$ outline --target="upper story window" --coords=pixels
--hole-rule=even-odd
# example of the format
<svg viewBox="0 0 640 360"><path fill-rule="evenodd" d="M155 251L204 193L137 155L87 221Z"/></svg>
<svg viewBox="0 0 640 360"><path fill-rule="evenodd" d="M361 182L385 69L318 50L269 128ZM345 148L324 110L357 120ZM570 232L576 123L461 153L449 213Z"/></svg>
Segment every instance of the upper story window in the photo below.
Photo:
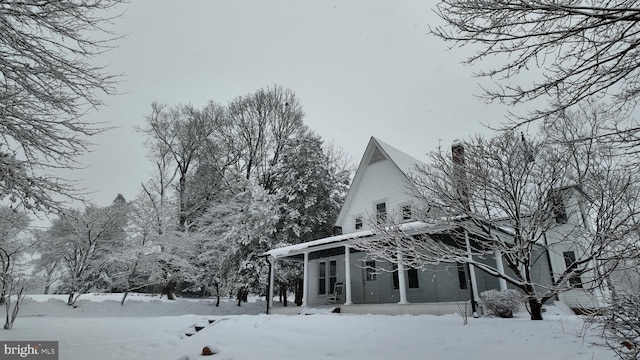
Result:
<svg viewBox="0 0 640 360"><path fill-rule="evenodd" d="M376 211L376 219L379 224L387 221L387 218L386 203L384 202L380 203L375 204Z"/></svg>
<svg viewBox="0 0 640 360"><path fill-rule="evenodd" d="M578 268L576 261L576 256L574 251L567 251L562 253L563 255L566 267L568 271L574 270ZM570 284L578 288L582 288L582 281L579 275L573 275L569 280Z"/></svg>
<svg viewBox="0 0 640 360"><path fill-rule="evenodd" d="M363 228L363 220L361 216L357 216L355 219L355 229L358 230Z"/></svg>
<svg viewBox="0 0 640 360"><path fill-rule="evenodd" d="M402 220L405 221L412 220L412 210L410 205L402 205L401 208Z"/></svg>
<svg viewBox="0 0 640 360"><path fill-rule="evenodd" d="M562 190L553 190L550 195L550 200L553 213L556 223L561 224L566 224L568 220L567 212L566 211L566 207Z"/></svg>

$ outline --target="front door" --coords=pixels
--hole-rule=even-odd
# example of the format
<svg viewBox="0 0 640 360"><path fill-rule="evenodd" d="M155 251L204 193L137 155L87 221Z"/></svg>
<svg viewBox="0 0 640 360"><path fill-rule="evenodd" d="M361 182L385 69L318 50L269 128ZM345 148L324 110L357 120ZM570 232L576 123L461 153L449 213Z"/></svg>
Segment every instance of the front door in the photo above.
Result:
<svg viewBox="0 0 640 360"><path fill-rule="evenodd" d="M365 303L379 303L379 293L378 274L375 261L366 261L363 270L363 277L364 297Z"/></svg>

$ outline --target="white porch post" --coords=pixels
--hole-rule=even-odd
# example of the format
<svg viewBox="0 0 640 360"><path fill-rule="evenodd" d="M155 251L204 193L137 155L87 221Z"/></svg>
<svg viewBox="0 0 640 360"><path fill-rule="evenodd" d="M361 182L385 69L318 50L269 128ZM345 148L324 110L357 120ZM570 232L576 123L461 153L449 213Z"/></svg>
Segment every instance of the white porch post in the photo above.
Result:
<svg viewBox="0 0 640 360"><path fill-rule="evenodd" d="M268 301L268 307L270 313L273 306L274 287L275 269L275 260L273 257L269 257L268 260L270 264L269 286Z"/></svg>
<svg viewBox="0 0 640 360"><path fill-rule="evenodd" d="M349 246L345 246L345 278L346 296L344 305L350 305L352 304L351 291L351 282L350 259L350 248Z"/></svg>
<svg viewBox="0 0 640 360"><path fill-rule="evenodd" d="M472 263L473 258L472 256L470 243L468 233L466 229L465 232L465 239L467 250L467 257L469 261L469 266L471 281L472 291L474 299L477 302L479 299L479 297L475 272L475 268L473 264ZM476 315L475 313L474 316Z"/></svg>
<svg viewBox="0 0 640 360"><path fill-rule="evenodd" d="M503 261L501 252L498 250L496 250L495 253L496 267L499 273L501 274L505 274L504 269ZM500 291L501 290L507 290L507 283L505 279L501 278L499 278Z"/></svg>
<svg viewBox="0 0 640 360"><path fill-rule="evenodd" d="M406 273L401 250L399 247L397 251L398 261L397 268L398 274L399 286L400 300L398 304L408 304L406 292L406 278L405 273Z"/></svg>
<svg viewBox="0 0 640 360"><path fill-rule="evenodd" d="M303 281L303 291L302 306L307 306L308 302L308 293L309 271L309 254L308 252L304 252L304 260Z"/></svg>

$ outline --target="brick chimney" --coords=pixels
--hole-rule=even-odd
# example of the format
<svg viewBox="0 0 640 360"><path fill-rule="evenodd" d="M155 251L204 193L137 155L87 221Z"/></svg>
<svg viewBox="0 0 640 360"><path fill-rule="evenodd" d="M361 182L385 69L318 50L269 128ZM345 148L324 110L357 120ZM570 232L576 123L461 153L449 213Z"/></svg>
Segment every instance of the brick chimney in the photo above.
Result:
<svg viewBox="0 0 640 360"><path fill-rule="evenodd" d="M468 190L468 186L465 181L467 175L465 165L465 149L463 143L455 139L451 146L452 162L454 167L453 171L454 183L458 198L468 211L470 209Z"/></svg>

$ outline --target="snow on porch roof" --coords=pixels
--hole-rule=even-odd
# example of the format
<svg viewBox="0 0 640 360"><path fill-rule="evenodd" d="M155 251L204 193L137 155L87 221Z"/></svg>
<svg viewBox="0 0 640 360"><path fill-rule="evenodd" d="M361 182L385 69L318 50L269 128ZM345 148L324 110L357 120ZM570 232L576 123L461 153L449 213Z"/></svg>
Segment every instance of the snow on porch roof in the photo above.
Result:
<svg viewBox="0 0 640 360"><path fill-rule="evenodd" d="M323 245L342 242L353 239L366 237L375 235L374 230L363 230L346 234L338 235L311 241L299 244L287 246L270 250L262 254L262 256L271 256L275 258L279 258L299 254L304 250ZM421 231L435 227L435 225L417 221L415 221L399 225L399 230L409 232Z"/></svg>

